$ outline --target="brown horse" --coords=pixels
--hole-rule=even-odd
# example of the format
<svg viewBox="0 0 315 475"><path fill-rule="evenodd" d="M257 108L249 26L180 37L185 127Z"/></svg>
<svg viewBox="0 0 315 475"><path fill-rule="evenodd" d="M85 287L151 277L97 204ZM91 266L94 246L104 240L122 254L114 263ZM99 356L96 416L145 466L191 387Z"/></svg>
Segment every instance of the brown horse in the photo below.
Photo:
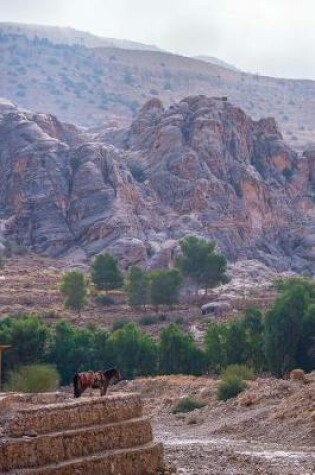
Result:
<svg viewBox="0 0 315 475"><path fill-rule="evenodd" d="M81 396L84 391L88 388L100 388L100 395L104 396L106 393L111 380L116 384L121 380L121 375L119 369L114 367L107 370L95 372L90 371L88 372L75 373L73 378L74 392L74 397L77 398Z"/></svg>

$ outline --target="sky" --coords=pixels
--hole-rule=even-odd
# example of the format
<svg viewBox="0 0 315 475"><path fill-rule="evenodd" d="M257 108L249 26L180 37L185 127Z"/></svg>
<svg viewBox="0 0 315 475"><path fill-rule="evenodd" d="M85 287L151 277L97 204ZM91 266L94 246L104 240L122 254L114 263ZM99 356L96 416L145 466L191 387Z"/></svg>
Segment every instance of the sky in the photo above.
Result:
<svg viewBox="0 0 315 475"><path fill-rule="evenodd" d="M315 79L315 0L0 0L0 21L5 21L49 25L68 26L105 37L125 39L156 45L163 49L188 56L201 55L215 56L228 62L245 71L278 77Z"/></svg>

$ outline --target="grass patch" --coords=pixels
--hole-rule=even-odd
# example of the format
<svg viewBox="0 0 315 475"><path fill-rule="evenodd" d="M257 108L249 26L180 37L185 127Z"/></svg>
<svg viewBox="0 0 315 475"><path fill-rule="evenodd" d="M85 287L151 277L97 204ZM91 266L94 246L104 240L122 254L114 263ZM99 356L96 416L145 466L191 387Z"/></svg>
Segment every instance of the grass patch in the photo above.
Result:
<svg viewBox="0 0 315 475"><path fill-rule="evenodd" d="M28 393L40 393L54 391L59 387L59 374L54 366L46 364L33 364L20 367L18 370L11 371L9 374L8 381L6 385L6 390Z"/></svg>
<svg viewBox="0 0 315 475"><path fill-rule="evenodd" d="M176 405L174 407L172 411L173 414L180 413L185 413L193 411L195 409L199 409L207 405L206 404L206 403L196 399L188 397L187 397L180 399Z"/></svg>
<svg viewBox="0 0 315 475"><path fill-rule="evenodd" d="M254 374L253 369L245 365L238 364L234 364L228 366L222 371L220 376L222 380L226 380L232 377L237 377L242 380L250 380L254 379Z"/></svg>

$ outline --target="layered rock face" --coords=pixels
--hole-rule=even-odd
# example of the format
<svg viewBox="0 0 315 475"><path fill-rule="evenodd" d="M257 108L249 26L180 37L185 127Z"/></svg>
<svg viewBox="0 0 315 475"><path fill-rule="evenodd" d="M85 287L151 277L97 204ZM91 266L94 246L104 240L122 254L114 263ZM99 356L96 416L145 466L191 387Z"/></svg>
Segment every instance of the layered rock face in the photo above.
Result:
<svg viewBox="0 0 315 475"><path fill-rule="evenodd" d="M139 396L135 394L117 395L104 398L85 398L79 401L67 400L60 402L58 394L50 394L50 400L46 395L46 401L37 401L33 394L33 401L28 401L29 395L19 397L19 395L4 396L0 402L0 423L1 427L0 454L0 473L18 474L42 474L67 475L72 473L91 474L115 474L130 475L136 473L140 475L152 475L163 469L163 444L153 442L150 421L142 416L142 406Z"/></svg>
<svg viewBox="0 0 315 475"><path fill-rule="evenodd" d="M178 250L178 240L189 234L215 239L219 247L231 260L256 258L279 270L314 271L314 245L315 241L314 208L315 151L310 150L300 156L285 144L273 118L255 121L223 98L187 97L166 110L156 98L145 104L129 129L108 129L90 134L60 123L53 117L21 111L8 102L0 105L0 224L3 234L22 243L37 252L53 256L68 254L77 259L91 256L106 249L119 257L123 268L136 264L160 267L169 264Z"/></svg>

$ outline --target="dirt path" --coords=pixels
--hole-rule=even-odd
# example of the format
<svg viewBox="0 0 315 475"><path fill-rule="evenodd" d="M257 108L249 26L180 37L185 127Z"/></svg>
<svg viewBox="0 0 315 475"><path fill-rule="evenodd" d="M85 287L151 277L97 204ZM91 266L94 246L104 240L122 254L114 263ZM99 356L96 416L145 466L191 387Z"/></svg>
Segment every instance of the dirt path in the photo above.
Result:
<svg viewBox="0 0 315 475"><path fill-rule="evenodd" d="M171 436L166 437L162 434L155 436L164 443L166 460L171 464L175 465L179 474L188 475L254 475L258 474L267 475L315 475L315 453L308 447L292 450L279 444L265 444L254 442L240 441L224 438L213 438L209 439L203 438L194 439Z"/></svg>

